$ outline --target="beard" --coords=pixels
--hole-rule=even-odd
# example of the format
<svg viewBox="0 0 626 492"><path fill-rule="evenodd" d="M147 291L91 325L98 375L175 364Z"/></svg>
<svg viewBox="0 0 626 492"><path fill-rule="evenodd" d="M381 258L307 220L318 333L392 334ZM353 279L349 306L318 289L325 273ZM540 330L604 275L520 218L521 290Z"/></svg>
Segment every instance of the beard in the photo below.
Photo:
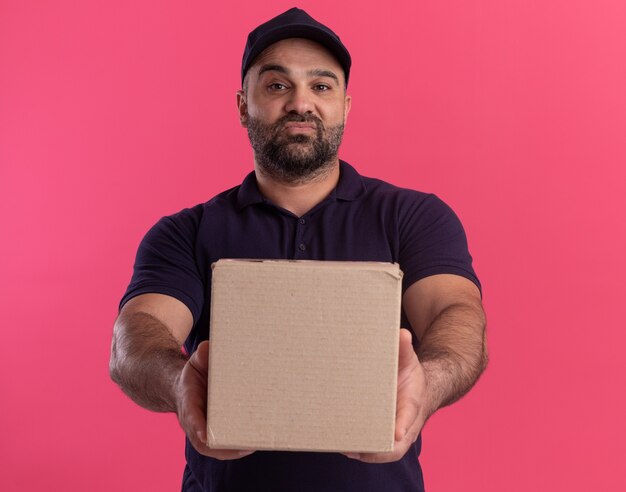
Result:
<svg viewBox="0 0 626 492"><path fill-rule="evenodd" d="M344 122L334 127L325 128L321 120L315 116L309 115L288 114L272 124L266 124L259 119L248 115L248 135L255 155L255 159L261 170L272 178L281 182L294 184L311 180L330 171L337 157L339 147L341 143L344 129ZM306 122L315 124L315 132L311 134L300 134L290 135L281 133L288 122Z"/></svg>

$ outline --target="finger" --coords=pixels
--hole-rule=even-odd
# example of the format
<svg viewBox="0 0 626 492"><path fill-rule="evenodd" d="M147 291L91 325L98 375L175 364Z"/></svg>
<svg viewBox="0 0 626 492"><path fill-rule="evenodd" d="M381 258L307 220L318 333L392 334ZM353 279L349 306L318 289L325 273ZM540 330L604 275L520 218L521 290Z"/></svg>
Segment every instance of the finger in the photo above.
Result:
<svg viewBox="0 0 626 492"><path fill-rule="evenodd" d="M253 450L232 450L212 449L205 447L198 450L201 454L220 460L230 460L239 459L250 455L257 451Z"/></svg>
<svg viewBox="0 0 626 492"><path fill-rule="evenodd" d="M363 453L357 454L349 453L345 453L345 456L368 463L385 463L394 462L402 459L409 449L417 439L423 423L416 421L411 427L406 435L400 440L395 440L393 450L394 451L378 453Z"/></svg>
<svg viewBox="0 0 626 492"><path fill-rule="evenodd" d="M204 385L197 391L187 391L188 403L187 407L188 411L187 418L192 431L205 446L207 441L207 423L206 419L207 403L207 398L206 387L208 376L208 363L209 341L203 341L198 346L189 361L191 368L197 372Z"/></svg>
<svg viewBox="0 0 626 492"><path fill-rule="evenodd" d="M396 442L401 441L406 437L412 426L414 426L418 417L418 403L415 399L407 397L398 402L398 406L396 412L396 419L395 438Z"/></svg>
<svg viewBox="0 0 626 492"><path fill-rule="evenodd" d="M238 459L249 455L255 452L257 450L245 450L223 449L217 449L209 448L206 443L200 442L195 439L190 439L192 445L200 454L222 460L227 460Z"/></svg>
<svg viewBox="0 0 626 492"><path fill-rule="evenodd" d="M395 441L400 441L405 438L418 416L419 410L419 403L416 398L412 394L410 380L418 376L419 362L413 348L411 333L405 329L400 329L399 357L399 374L402 374L402 381L398 380L398 396L396 412Z"/></svg>
<svg viewBox="0 0 626 492"><path fill-rule="evenodd" d="M402 456L396 457L395 453L361 453L357 459L362 462L366 463L375 464L389 463L391 462L398 461Z"/></svg>
<svg viewBox="0 0 626 492"><path fill-rule="evenodd" d="M208 342L203 342L199 346L190 359L181 376L184 392L182 396L182 404L180 408L179 420L190 439L197 440L199 444L193 447L206 446L207 438L207 423L206 419L207 405L208 350Z"/></svg>
<svg viewBox="0 0 626 492"><path fill-rule="evenodd" d="M198 346L195 352L191 355L190 361L194 368L201 374L206 378L208 374L209 343L208 341L202 341Z"/></svg>
<svg viewBox="0 0 626 492"><path fill-rule="evenodd" d="M255 452L255 450L244 450L212 449L208 447L207 426L206 416L207 400L206 384L208 375L209 341L201 342L190 358L186 369L194 374L186 374L190 383L185 392L184 416L178 420L185 423L184 427L192 445L200 454L220 460L229 460L242 458Z"/></svg>
<svg viewBox="0 0 626 492"><path fill-rule="evenodd" d="M377 453L346 454L346 456L367 463L388 463L400 460L406 453L410 445L409 441L396 441L394 445L394 450L389 452Z"/></svg>
<svg viewBox="0 0 626 492"><path fill-rule="evenodd" d="M197 408L193 403L190 406L179 419L186 433L198 451L199 449L207 446L207 440L206 419L202 413Z"/></svg>
<svg viewBox="0 0 626 492"><path fill-rule="evenodd" d="M184 424L184 428L189 436L193 436L206 446L207 438L206 403L206 394L200 389L192 387L185 391L183 408L179 417L179 421Z"/></svg>
<svg viewBox="0 0 626 492"><path fill-rule="evenodd" d="M399 367L402 368L407 366L412 363L417 361L417 357L413 348L412 341L412 336L410 331L402 327L400 330L399 359Z"/></svg>

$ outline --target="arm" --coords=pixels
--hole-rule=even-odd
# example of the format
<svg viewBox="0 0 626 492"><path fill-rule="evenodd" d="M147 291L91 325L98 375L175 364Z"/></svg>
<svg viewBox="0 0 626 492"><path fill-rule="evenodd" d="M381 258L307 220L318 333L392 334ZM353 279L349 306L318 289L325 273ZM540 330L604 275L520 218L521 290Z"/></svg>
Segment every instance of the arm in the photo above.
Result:
<svg viewBox="0 0 626 492"><path fill-rule="evenodd" d="M201 454L219 459L235 459L251 453L232 450L211 450L206 445L206 412L208 361L208 342L203 342L189 359L182 353L181 348L193 325L192 314L183 303L172 297L159 294L145 294L133 298L124 305L115 323L111 351L110 376L130 398L142 407L158 412L176 412L180 424L195 449Z"/></svg>
<svg viewBox="0 0 626 492"><path fill-rule="evenodd" d="M421 280L412 285L405 294L403 300L406 313L419 341L417 355L425 372L430 404L428 415L434 413L437 409L455 402L470 390L487 365L486 322L478 288L466 278L454 275L435 275Z"/></svg>
<svg viewBox="0 0 626 492"><path fill-rule="evenodd" d="M192 315L188 308L180 301L172 297L159 294L145 294L133 298L124 305L115 323L111 350L110 369L110 376L130 398L142 407L159 412L176 412L176 389L180 375L187 361L181 349L182 344L192 327Z"/></svg>
<svg viewBox="0 0 626 492"><path fill-rule="evenodd" d="M486 366L487 358L485 331L485 318L478 289L472 282L460 276L444 274L424 278L413 284L404 294L403 306L416 335L420 342L417 354L413 350L410 333L401 329L399 362L395 444L393 452L353 455L348 456L364 461L375 463L396 461L401 458L415 441L427 419L438 409L457 400L471 389Z"/></svg>

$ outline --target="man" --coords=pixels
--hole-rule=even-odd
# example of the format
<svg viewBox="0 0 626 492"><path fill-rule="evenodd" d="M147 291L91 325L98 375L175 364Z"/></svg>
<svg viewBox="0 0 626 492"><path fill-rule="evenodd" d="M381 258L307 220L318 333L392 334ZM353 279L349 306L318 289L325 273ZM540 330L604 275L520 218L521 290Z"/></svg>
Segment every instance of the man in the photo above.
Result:
<svg viewBox="0 0 626 492"><path fill-rule="evenodd" d="M138 251L133 278L124 297L114 331L110 375L136 403L152 410L176 412L187 439L183 491L418 491L424 489L418 458L421 447L420 431L431 413L461 397L474 383L486 365L485 324L478 281L474 273L463 229L453 212L435 196L395 187L378 180L362 177L350 165L338 159L338 150L351 104L347 89L351 60L348 52L335 33L295 7L257 28L249 36L242 64L242 89L236 94L240 120L248 132L254 154L254 169L239 186L224 192L205 203L160 220L147 234ZM403 270L403 323L409 330L401 329L395 443L394 452L373 454L303 453L208 449L205 417L211 263L221 258L246 258L384 261L398 262ZM187 358L181 350L181 344L191 356Z"/></svg>

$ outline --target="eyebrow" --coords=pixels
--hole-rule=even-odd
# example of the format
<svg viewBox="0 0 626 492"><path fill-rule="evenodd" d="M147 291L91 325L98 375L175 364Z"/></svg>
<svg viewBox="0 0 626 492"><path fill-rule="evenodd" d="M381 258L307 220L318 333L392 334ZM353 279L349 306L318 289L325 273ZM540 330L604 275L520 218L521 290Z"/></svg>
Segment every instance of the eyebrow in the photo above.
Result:
<svg viewBox="0 0 626 492"><path fill-rule="evenodd" d="M313 69L306 72L308 77L327 77L333 79L339 85L339 79L337 75L333 72L329 70L325 69ZM281 65L275 64L267 64L262 66L259 70L259 76L266 72L270 71L274 71L285 74L285 75L289 75L290 71L285 67Z"/></svg>
<svg viewBox="0 0 626 492"><path fill-rule="evenodd" d="M329 70L323 69L315 69L308 71L307 74L312 77L328 77L334 79L339 84L339 80L337 75L333 72Z"/></svg>

